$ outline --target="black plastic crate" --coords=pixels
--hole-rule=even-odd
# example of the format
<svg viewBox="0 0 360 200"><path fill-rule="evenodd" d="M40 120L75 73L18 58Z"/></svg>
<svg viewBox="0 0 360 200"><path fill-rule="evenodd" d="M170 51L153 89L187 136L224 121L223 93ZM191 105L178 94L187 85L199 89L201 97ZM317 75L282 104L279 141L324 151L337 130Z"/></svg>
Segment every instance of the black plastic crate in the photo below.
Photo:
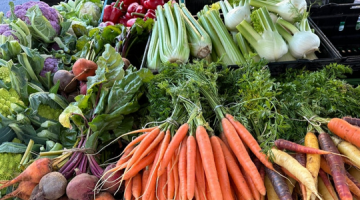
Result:
<svg viewBox="0 0 360 200"><path fill-rule="evenodd" d="M360 56L360 3L356 4L330 4L322 6L312 7L310 12L310 16L312 20L326 36L336 49L346 62L357 61Z"/></svg>

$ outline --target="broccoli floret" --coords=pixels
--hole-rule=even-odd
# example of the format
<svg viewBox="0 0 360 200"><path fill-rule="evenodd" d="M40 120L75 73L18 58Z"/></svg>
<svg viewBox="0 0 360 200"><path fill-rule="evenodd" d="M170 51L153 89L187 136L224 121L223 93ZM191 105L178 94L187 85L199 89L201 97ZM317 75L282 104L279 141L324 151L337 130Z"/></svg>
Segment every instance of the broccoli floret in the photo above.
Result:
<svg viewBox="0 0 360 200"><path fill-rule="evenodd" d="M10 108L11 103L16 103L22 105L24 105L19 96L14 89L10 89L9 91L4 88L0 88L0 102L2 106L0 108L0 114L6 117L12 113L12 111Z"/></svg>
<svg viewBox="0 0 360 200"><path fill-rule="evenodd" d="M62 110L58 109L51 108L49 105L41 104L40 104L37 111L38 115L44 118L56 121L58 121L58 119L60 115L62 112Z"/></svg>
<svg viewBox="0 0 360 200"><path fill-rule="evenodd" d="M5 153L0 153L0 180L10 180L17 176L21 171L22 170L18 169L18 166L20 163L22 156L21 154Z"/></svg>
<svg viewBox="0 0 360 200"><path fill-rule="evenodd" d="M10 81L10 72L8 68L6 67L0 67L0 80L1 80L5 83L10 83L11 79Z"/></svg>

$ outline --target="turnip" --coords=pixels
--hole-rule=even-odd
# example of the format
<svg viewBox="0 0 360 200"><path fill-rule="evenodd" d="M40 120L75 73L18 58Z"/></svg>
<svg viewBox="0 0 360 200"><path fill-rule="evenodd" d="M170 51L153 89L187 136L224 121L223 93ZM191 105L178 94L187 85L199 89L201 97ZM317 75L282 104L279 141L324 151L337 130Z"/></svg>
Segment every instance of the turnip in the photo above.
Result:
<svg viewBox="0 0 360 200"><path fill-rule="evenodd" d="M18 197L21 199L29 199L32 192L37 185L37 183L34 183L30 181L22 181L24 182L20 182L19 187L18 185L17 189L1 198L0 200L3 200L11 198Z"/></svg>
<svg viewBox="0 0 360 200"><path fill-rule="evenodd" d="M59 79L60 83L60 90L66 92L66 93L70 93L76 90L77 88L78 83L75 79L75 76L70 72L66 70L58 70L54 75L53 79L53 83L56 84Z"/></svg>
<svg viewBox="0 0 360 200"><path fill-rule="evenodd" d="M117 172L113 174L114 173L105 173L109 170L115 167L117 165L113 164L111 164L107 166L104 171L104 175L102 178L102 180L104 184L102 188L102 190L106 191L112 194L114 194L119 190L121 177L122 173L122 171L117 171Z"/></svg>
<svg viewBox="0 0 360 200"><path fill-rule="evenodd" d="M48 158L41 158L37 160L36 160L26 168L26 170L22 172L22 173L12 180L8 181L2 182L3 185L0 186L0 190L7 187L19 182L31 182L35 184L33 188L38 184L43 176L51 172L52 171L51 164L51 160ZM29 195L30 196L32 191L32 189Z"/></svg>
<svg viewBox="0 0 360 200"><path fill-rule="evenodd" d="M107 192L102 192L98 194L97 194L95 198L95 200L115 200L115 199L112 194L111 194Z"/></svg>
<svg viewBox="0 0 360 200"><path fill-rule="evenodd" d="M38 192L34 199L34 200L39 198L37 197L43 197L47 199L54 200L59 198L65 194L67 184L67 180L66 179L61 173L57 172L52 172L47 174L40 180Z"/></svg>
<svg viewBox="0 0 360 200"><path fill-rule="evenodd" d="M71 200L90 200L94 198L94 189L98 180L97 176L90 175L86 173L83 173L76 176L71 180L67 186L66 191L67 197Z"/></svg>
<svg viewBox="0 0 360 200"><path fill-rule="evenodd" d="M88 76L94 76L97 68L97 64L94 62L93 61L82 58L79 58L74 64L72 68L72 70L77 80L82 81L86 81Z"/></svg>

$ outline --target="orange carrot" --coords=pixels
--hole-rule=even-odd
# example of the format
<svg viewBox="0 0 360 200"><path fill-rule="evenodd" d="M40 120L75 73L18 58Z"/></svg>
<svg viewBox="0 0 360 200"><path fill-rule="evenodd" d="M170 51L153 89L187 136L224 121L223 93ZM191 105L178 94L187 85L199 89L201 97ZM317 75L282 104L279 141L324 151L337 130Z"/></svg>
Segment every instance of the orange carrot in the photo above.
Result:
<svg viewBox="0 0 360 200"><path fill-rule="evenodd" d="M148 199L152 199L156 197L156 179L157 181L156 171L158 167L158 163L161 158L160 157L161 147L159 150L158 148L157 154L156 154L154 162L150 170L150 171L147 183L142 198L144 200Z"/></svg>
<svg viewBox="0 0 360 200"><path fill-rule="evenodd" d="M133 177L139 172L147 166L151 164L154 161L157 151L158 148L155 148L149 155L144 158L139 162L138 162L136 166L134 166L127 171L123 176L123 180L126 180Z"/></svg>
<svg viewBox="0 0 360 200"><path fill-rule="evenodd" d="M175 151L179 146L184 137L187 135L189 127L189 125L190 124L186 123L179 127L179 128L175 134L167 148L159 167L157 174L158 177L162 175L165 171L166 170L164 170L170 161Z"/></svg>
<svg viewBox="0 0 360 200"><path fill-rule="evenodd" d="M187 150L186 155L187 153L186 164L187 164L186 168L187 172L186 171L187 176L186 181L187 179L187 186L186 184L187 194L187 198L192 200L195 194L195 172L196 156L196 152L197 150L196 145L196 141L194 136L190 135L187 140Z"/></svg>
<svg viewBox="0 0 360 200"><path fill-rule="evenodd" d="M158 135L160 132L160 128L158 127L152 131L146 135L146 136L141 142L138 146L137 150L135 151L133 156L132 157L129 161L128 165L125 171L126 174L126 172L139 158L146 149L154 140Z"/></svg>
<svg viewBox="0 0 360 200"><path fill-rule="evenodd" d="M360 148L360 137L358 137L360 133L360 128L356 126L350 124L344 120L337 118L333 118L328 122L327 126L331 132L335 134L341 138L354 145Z"/></svg>
<svg viewBox="0 0 360 200"><path fill-rule="evenodd" d="M333 199L337 199L337 197L335 193L334 194L333 189L331 185L330 181L325 173L321 168L319 171L319 175L322 180L324 184L328 190Z"/></svg>
<svg viewBox="0 0 360 200"><path fill-rule="evenodd" d="M166 194L167 190L166 186L167 178L167 173L164 173L164 174L160 176L158 181L157 192L156 199L162 200L166 200L167 199Z"/></svg>
<svg viewBox="0 0 360 200"><path fill-rule="evenodd" d="M150 170L152 167L150 164L149 167L148 165L144 171L143 172L142 179L141 183L142 181L142 187L141 185L142 190L141 194L142 194L146 191L145 190L148 180L150 174Z"/></svg>
<svg viewBox="0 0 360 200"><path fill-rule="evenodd" d="M350 199L348 200L352 199L352 196L350 192L349 188L346 184L346 173L343 161L341 157L339 155L340 153L336 147L333 141L329 135L325 133L320 133L318 137L321 148L327 151L338 154L336 155L332 154L324 155L326 162L330 167L331 173L332 174L336 190L338 192L340 199L345 200Z"/></svg>
<svg viewBox="0 0 360 200"><path fill-rule="evenodd" d="M229 177L226 165L224 154L221 148L221 147L219 140L221 139L215 136L210 137L213 153L214 151L214 157L217 173L219 180L220 185L223 196L224 199L228 200L232 200L234 199L232 195L230 184Z"/></svg>
<svg viewBox="0 0 360 200"><path fill-rule="evenodd" d="M322 155L329 154L331 153L329 152L314 148L305 146L289 141L283 139L279 139L275 141L275 144L278 149L282 150L284 149L292 151L299 153L312 154L318 154Z"/></svg>
<svg viewBox="0 0 360 200"><path fill-rule="evenodd" d="M142 159L151 152L154 148L158 146L158 144L163 140L165 133L164 135L164 131L162 131L156 136L155 141L154 139L148 147L146 147L146 148L137 159L138 160L132 161L134 162L129 161L128 165L131 165L128 167L132 167L137 165L141 160Z"/></svg>
<svg viewBox="0 0 360 200"><path fill-rule="evenodd" d="M272 170L274 170L271 162L268 161L267 156L263 153L261 152L261 148L255 139L247 129L238 121L231 115L230 114L226 114L226 117L234 127L236 130L236 131L241 139L250 149L259 160L268 168ZM262 185L264 185L263 182Z"/></svg>
<svg viewBox="0 0 360 200"><path fill-rule="evenodd" d="M132 196L132 179L128 179L130 180L126 180L125 183L125 189L124 196L125 200L131 200Z"/></svg>
<svg viewBox="0 0 360 200"><path fill-rule="evenodd" d="M132 195L137 199L141 196L142 186L142 177L140 173L138 173L132 180Z"/></svg>
<svg viewBox="0 0 360 200"><path fill-rule="evenodd" d="M172 160L170 160L170 161L167 168L167 180L168 178L167 183L167 199L173 199L174 197L175 188L174 183L174 178L173 171Z"/></svg>
<svg viewBox="0 0 360 200"><path fill-rule="evenodd" d="M252 194L255 200L260 200L261 198L261 196L259 192L256 188L251 178L250 177L242 167L240 166L241 171Z"/></svg>
<svg viewBox="0 0 360 200"><path fill-rule="evenodd" d="M214 160L214 155L212 149L210 140L206 130L203 126L198 126L196 130L196 138L200 153L204 169L206 176L207 181L210 188L208 189L210 190L212 199L217 200L222 200L223 198L219 182L219 179L217 175L217 172Z"/></svg>
<svg viewBox="0 0 360 200"><path fill-rule="evenodd" d="M180 187L181 192L180 195L180 199L186 199L187 197L187 177L186 173L187 171L186 167L187 165L187 154L186 156L187 150L187 135L183 140L181 144L181 146L179 158L179 169Z"/></svg>
<svg viewBox="0 0 360 200"><path fill-rule="evenodd" d="M179 195L179 185L180 187L179 179L178 162L178 153L177 153L172 157L174 157L173 162L173 175L174 179L175 195L174 193L175 199L178 199Z"/></svg>
<svg viewBox="0 0 360 200"><path fill-rule="evenodd" d="M200 197L201 199L205 199L206 187L205 173L204 170L201 159L201 156L198 148L197 147L196 156L196 164L195 168L196 172L195 177L196 175L196 182L199 192Z"/></svg>
<svg viewBox="0 0 360 200"><path fill-rule="evenodd" d="M134 149L134 146L131 147L124 151L124 153L120 159L118 161L116 165L116 166L120 166L124 163L128 161L128 160L132 157L128 156L130 152Z"/></svg>
<svg viewBox="0 0 360 200"><path fill-rule="evenodd" d="M36 160L31 164L19 175L15 178L9 181L2 182L3 185L0 186L1 190L16 183L23 181L29 181L33 183L39 183L42 177L48 173L52 172L51 164L51 160L48 158L41 158Z"/></svg>
<svg viewBox="0 0 360 200"><path fill-rule="evenodd" d="M148 133L145 133L141 135L136 138L132 141L124 148L124 152L125 152L130 148L134 148L136 144L140 142L146 137Z"/></svg>
<svg viewBox="0 0 360 200"><path fill-rule="evenodd" d="M237 158L240 164L244 169L246 171L247 171L254 183L256 187L262 195L266 195L266 189L260 175L245 148L241 140L237 134L235 129L228 119L224 118L222 120L222 127L224 131L224 133L228 140L230 146Z"/></svg>
<svg viewBox="0 0 360 200"><path fill-rule="evenodd" d="M219 141L224 154L225 161L227 168L228 171L231 177L235 184L238 191L241 191L242 195L246 200L251 200L255 198L253 197L249 187L246 182L237 163L237 162L233 156L230 152L230 150L226 147L225 143L220 140Z"/></svg>

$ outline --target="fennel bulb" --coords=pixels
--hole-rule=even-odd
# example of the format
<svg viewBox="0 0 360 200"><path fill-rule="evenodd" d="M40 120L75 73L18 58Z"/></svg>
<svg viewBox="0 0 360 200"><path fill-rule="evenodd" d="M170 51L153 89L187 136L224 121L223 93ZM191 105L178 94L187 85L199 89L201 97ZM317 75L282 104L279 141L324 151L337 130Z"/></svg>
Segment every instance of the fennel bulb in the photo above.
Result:
<svg viewBox="0 0 360 200"><path fill-rule="evenodd" d="M253 28L245 19L236 27L242 35L249 43L255 50L258 55L270 61L275 61L280 58L288 52L288 48L286 43L278 32L272 20L266 7L262 7L252 12L252 17L254 17L253 23L255 24Z"/></svg>
<svg viewBox="0 0 360 200"><path fill-rule="evenodd" d="M279 32L285 39L288 42L289 46L289 50L292 55L296 58L298 59L302 58L306 58L306 55L314 52L317 51L320 45L320 40L318 36L312 32L306 17L304 17L301 21L300 26L300 30L297 28L292 24L282 19L278 19L276 26Z"/></svg>
<svg viewBox="0 0 360 200"><path fill-rule="evenodd" d="M200 59L205 58L211 53L212 49L212 44L210 36L208 34L195 18L193 17L186 7L182 6L182 13L185 23L187 31L189 43L190 51L191 55L195 57Z"/></svg>
<svg viewBox="0 0 360 200"><path fill-rule="evenodd" d="M296 58L292 56L293 55L289 52L287 52L284 56L278 59L277 61L296 61Z"/></svg>
<svg viewBox="0 0 360 200"><path fill-rule="evenodd" d="M275 25L276 23L278 18L277 14L275 14L271 12L269 13L272 20Z"/></svg>
<svg viewBox="0 0 360 200"><path fill-rule="evenodd" d="M303 13L307 11L307 5L306 0L280 0L282 1L276 0L250 0L250 5L256 7L265 7L270 11L276 13L281 17L287 21L292 22L299 21L302 17Z"/></svg>
<svg viewBox="0 0 360 200"><path fill-rule="evenodd" d="M249 23L251 22L250 17L251 14L249 0L240 0L239 4L232 7L229 2L226 0L224 2L220 1L220 5L224 15L224 20L226 28L230 31L237 31L236 26L242 22L244 20L248 21Z"/></svg>
<svg viewBox="0 0 360 200"><path fill-rule="evenodd" d="M160 58L162 62L179 63L185 63L188 61L190 54L190 49L188 43L187 34L185 25L181 10L177 3L170 5L171 3L170 1L163 5L164 9L160 6L157 7L156 14L158 23L159 35L159 46Z"/></svg>

